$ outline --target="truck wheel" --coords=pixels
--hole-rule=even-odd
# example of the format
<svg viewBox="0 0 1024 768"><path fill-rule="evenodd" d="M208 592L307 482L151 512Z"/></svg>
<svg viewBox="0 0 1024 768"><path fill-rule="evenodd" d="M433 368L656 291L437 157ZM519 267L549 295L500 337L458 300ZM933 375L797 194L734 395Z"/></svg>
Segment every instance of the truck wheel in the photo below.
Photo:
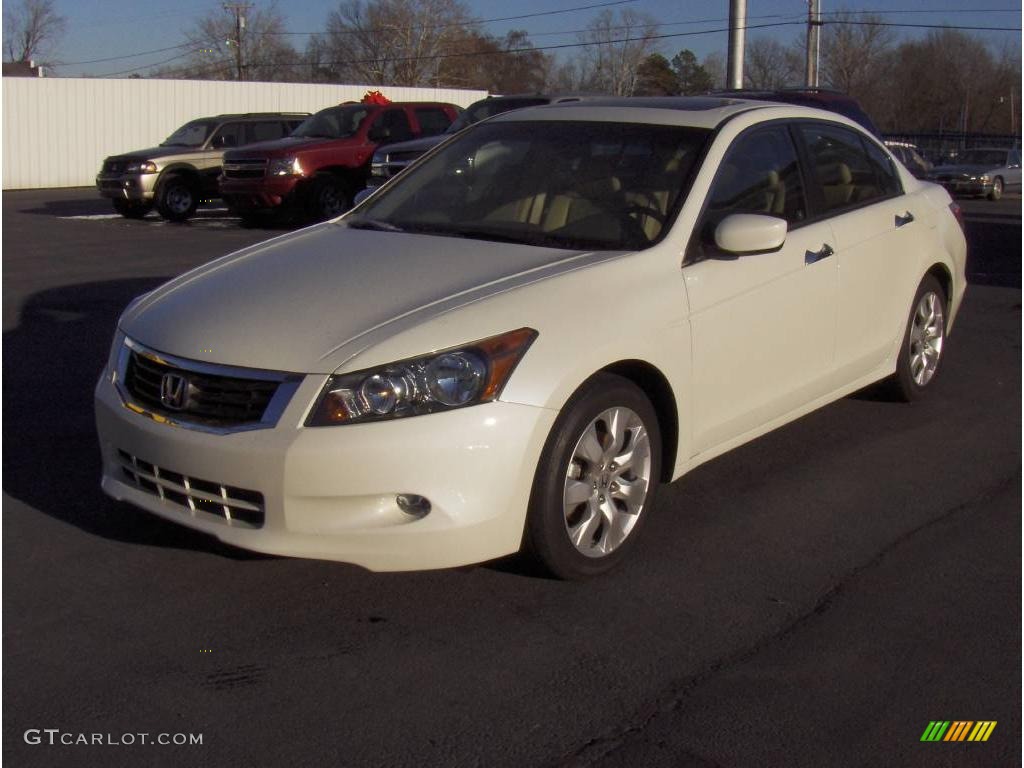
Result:
<svg viewBox="0 0 1024 768"><path fill-rule="evenodd" d="M334 218L348 210L352 205L352 193L347 184L337 177L325 175L315 179L311 190L309 210L311 217L318 221Z"/></svg>
<svg viewBox="0 0 1024 768"><path fill-rule="evenodd" d="M193 183L185 177L178 176L170 178L161 185L157 197L157 208L161 216L171 221L184 221L193 215L198 204L198 193Z"/></svg>
<svg viewBox="0 0 1024 768"><path fill-rule="evenodd" d="M114 210L121 215L127 218L136 219L143 219L153 207L153 202L132 201L116 198L112 200Z"/></svg>

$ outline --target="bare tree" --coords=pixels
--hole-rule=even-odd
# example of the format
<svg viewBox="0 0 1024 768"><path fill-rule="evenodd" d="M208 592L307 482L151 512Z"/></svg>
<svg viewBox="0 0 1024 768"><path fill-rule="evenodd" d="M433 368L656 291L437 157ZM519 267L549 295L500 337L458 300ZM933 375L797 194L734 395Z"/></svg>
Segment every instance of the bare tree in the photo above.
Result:
<svg viewBox="0 0 1024 768"><path fill-rule="evenodd" d="M221 80L284 81L303 79L305 74L298 65L299 56L284 33L286 29L285 17L277 10L275 2L264 8L254 8L245 13L243 26L230 8L224 7L214 10L197 20L184 36L191 46L185 64L160 70L155 76Z"/></svg>
<svg viewBox="0 0 1024 768"><path fill-rule="evenodd" d="M13 8L5 8L3 15L4 37L4 47L7 60L14 62L26 62L49 54L52 48L62 37L66 27L66 19L56 12L52 0L24 0Z"/></svg>
<svg viewBox="0 0 1024 768"><path fill-rule="evenodd" d="M326 42L332 63L345 78L366 83L411 86L437 85L445 79L445 54L471 51L480 38L466 7L460 0L345 0L328 16Z"/></svg>
<svg viewBox="0 0 1024 768"><path fill-rule="evenodd" d="M724 56L721 51L712 51L707 54L701 62L701 66L707 74L711 89L724 89L726 86L726 61Z"/></svg>
<svg viewBox="0 0 1024 768"><path fill-rule="evenodd" d="M618 96L631 96L636 88L639 66L653 51L658 27L657 22L650 16L630 10L623 11L616 17L609 9L601 12L579 37L580 42L586 44L578 55L589 76L582 85L586 88Z"/></svg>
<svg viewBox="0 0 1024 768"><path fill-rule="evenodd" d="M890 27L880 26L881 18L873 14L853 14L843 12L835 14L825 27L821 43L823 81L833 88L855 96L867 95L872 85L887 78L892 68L892 55L895 43L895 35Z"/></svg>
<svg viewBox="0 0 1024 768"><path fill-rule="evenodd" d="M801 70L803 65L793 50L774 39L766 37L757 37L747 43L745 54L745 87L755 89L772 90L791 85L800 85L803 79Z"/></svg>

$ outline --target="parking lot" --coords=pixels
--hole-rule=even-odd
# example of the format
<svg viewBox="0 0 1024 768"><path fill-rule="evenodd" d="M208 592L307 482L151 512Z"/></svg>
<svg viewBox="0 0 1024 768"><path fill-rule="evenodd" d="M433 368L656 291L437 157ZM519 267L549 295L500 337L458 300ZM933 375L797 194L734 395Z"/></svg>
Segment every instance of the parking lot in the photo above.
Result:
<svg viewBox="0 0 1024 768"><path fill-rule="evenodd" d="M214 205L185 225L121 219L91 189L6 192L3 197L4 403L3 513L5 686L3 755L12 765L199 766L221 765L468 766L987 766L1020 764L1021 468L1021 199L964 201L970 249L968 292L933 392L913 406L890 403L868 390L840 401L699 468L661 491L645 535L622 570L585 584L537 579L512 560L450 571L376 575L344 564L253 556L103 496L91 401L117 316L132 297L211 258L288 230L245 228ZM203 734L201 746L26 744L29 728L89 734ZM922 731L934 720L998 721L986 743L921 743Z"/></svg>

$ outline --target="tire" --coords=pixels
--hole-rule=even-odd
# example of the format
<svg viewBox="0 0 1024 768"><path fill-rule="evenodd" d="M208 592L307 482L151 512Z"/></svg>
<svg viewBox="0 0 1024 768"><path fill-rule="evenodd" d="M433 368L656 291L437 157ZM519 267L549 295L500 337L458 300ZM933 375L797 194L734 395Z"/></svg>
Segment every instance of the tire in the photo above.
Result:
<svg viewBox="0 0 1024 768"><path fill-rule="evenodd" d="M1001 199L1004 189L1004 180L1000 177L996 177L993 181L993 185L992 189L988 195L988 199L995 201Z"/></svg>
<svg viewBox="0 0 1024 768"><path fill-rule="evenodd" d="M157 196L157 209L161 216L167 220L179 222L187 220L194 214L198 204L198 192L195 185L187 178L180 176L168 178L160 185Z"/></svg>
<svg viewBox="0 0 1024 768"><path fill-rule="evenodd" d="M599 374L582 386L568 401L551 430L537 469L527 517L523 553L547 573L560 579L580 579L604 573L618 565L637 539L637 534L646 520L659 483L661 451L660 432L654 408L642 391L628 380L609 374Z"/></svg>
<svg viewBox="0 0 1024 768"><path fill-rule="evenodd" d="M132 201L116 198L112 200L114 210L121 215L127 218L136 219L141 219L145 217L153 207L153 202Z"/></svg>
<svg viewBox="0 0 1024 768"><path fill-rule="evenodd" d="M352 206L353 195L348 185L340 178L330 175L324 175L314 179L309 198L308 212L311 218L316 221L321 221L333 218L349 210Z"/></svg>
<svg viewBox="0 0 1024 768"><path fill-rule="evenodd" d="M933 383L939 371L945 341L947 320L947 299L944 289L934 276L926 275L919 286L912 303L905 332L898 355L896 372L889 380L890 389L897 398L907 402L918 400Z"/></svg>

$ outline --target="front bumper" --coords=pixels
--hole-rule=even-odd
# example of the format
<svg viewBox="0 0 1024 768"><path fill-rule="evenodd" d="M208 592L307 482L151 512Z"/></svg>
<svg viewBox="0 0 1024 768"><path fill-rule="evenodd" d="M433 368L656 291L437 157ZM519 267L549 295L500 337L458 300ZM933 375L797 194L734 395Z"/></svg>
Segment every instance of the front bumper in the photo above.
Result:
<svg viewBox="0 0 1024 768"><path fill-rule="evenodd" d="M482 562L519 550L535 468L557 412L531 406L496 402L448 412L359 425L307 428L301 424L327 377L313 374L303 380L274 428L215 435L167 424L128 409L107 369L96 387L95 409L103 462L102 489L110 496L245 549L273 554L343 561L374 570L415 570L450 567ZM141 487L123 468L127 454L174 477L199 478L209 484L263 494L263 525L257 528L203 512ZM399 509L397 494L416 494L431 500L432 512L417 520Z"/></svg>
<svg viewBox="0 0 1024 768"><path fill-rule="evenodd" d="M272 210L288 204L294 200L296 188L299 184L299 179L293 176L283 177L263 177L255 179L232 179L221 176L218 183L221 196L232 209L246 211Z"/></svg>
<svg viewBox="0 0 1024 768"><path fill-rule="evenodd" d="M154 200L156 184L159 174L101 174L96 176L96 186L101 196L112 199L123 199L131 201L143 201L148 202Z"/></svg>
<svg viewBox="0 0 1024 768"><path fill-rule="evenodd" d="M972 196L983 196L987 195L992 191L993 185L992 181L985 182L978 180L933 180L937 183L944 187L951 195Z"/></svg>

